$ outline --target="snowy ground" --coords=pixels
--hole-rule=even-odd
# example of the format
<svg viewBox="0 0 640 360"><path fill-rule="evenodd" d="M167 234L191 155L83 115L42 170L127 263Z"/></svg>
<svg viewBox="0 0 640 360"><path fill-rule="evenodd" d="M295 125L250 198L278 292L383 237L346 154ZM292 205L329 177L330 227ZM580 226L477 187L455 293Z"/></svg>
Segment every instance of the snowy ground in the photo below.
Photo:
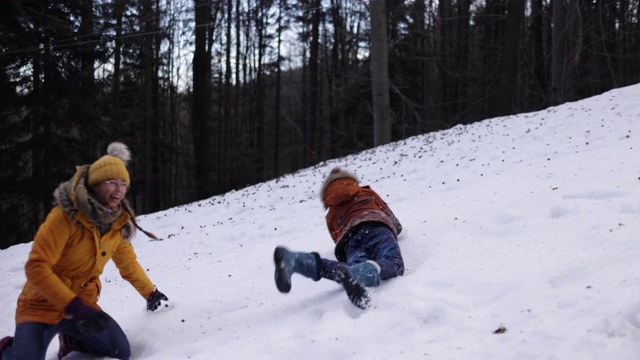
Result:
<svg viewBox="0 0 640 360"><path fill-rule="evenodd" d="M109 266L103 276L102 307L121 323L130 340L134 359L494 359L639 359L640 344L640 85L610 91L597 97L536 112L500 118L417 137L319 165L276 180L139 218L141 225L164 239L160 242L148 241L142 233L134 241L139 259L161 291L170 297L169 306L155 313L145 312L145 301ZM339 286L326 280L315 282L295 274L291 294L281 295L274 286L272 254L274 247L282 244L294 250L315 251L332 258L333 244L324 226L324 212L317 194L324 176L335 165L346 167L385 197L407 230L400 239L407 269L405 276L390 281L372 291L372 308L365 311L353 307ZM23 266L31 245L25 244L0 251L0 299L0 336L13 334L15 303L24 282ZM54 339L46 359L54 359L58 341ZM77 353L68 359L86 359Z"/></svg>

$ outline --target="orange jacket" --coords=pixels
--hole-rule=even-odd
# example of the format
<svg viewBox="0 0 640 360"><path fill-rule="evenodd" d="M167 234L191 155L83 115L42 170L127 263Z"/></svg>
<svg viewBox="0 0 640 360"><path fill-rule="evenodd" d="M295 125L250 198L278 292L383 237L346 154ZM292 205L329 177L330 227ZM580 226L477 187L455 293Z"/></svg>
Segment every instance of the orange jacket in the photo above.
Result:
<svg viewBox="0 0 640 360"><path fill-rule="evenodd" d="M380 196L368 186L359 186L357 180L349 177L344 177L332 181L322 190L323 202L328 209L326 216L326 223L332 238L337 245L350 230L357 225L364 222L379 222L387 225L397 236L401 230L401 226L386 203L382 200Z"/></svg>
<svg viewBox="0 0 640 360"><path fill-rule="evenodd" d="M73 213L72 217L60 206L56 206L50 212L36 234L28 260L25 266L27 281L18 299L16 318L17 325L24 322L57 323L65 316L62 309L77 295L87 304L99 309L97 303L101 288L100 276L107 262L112 259L124 279L131 283L136 290L146 299L154 290L154 286L138 262L132 245L124 234L131 234L131 227L125 232L123 228L131 226L131 216L125 212L112 225L111 229L101 236L95 225L79 212Z"/></svg>

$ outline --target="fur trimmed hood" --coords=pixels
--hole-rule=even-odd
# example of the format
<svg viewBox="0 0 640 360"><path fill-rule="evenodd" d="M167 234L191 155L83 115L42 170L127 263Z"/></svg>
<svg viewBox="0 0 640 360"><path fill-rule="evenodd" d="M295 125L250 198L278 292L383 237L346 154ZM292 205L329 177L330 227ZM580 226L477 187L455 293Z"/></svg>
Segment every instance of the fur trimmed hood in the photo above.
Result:
<svg viewBox="0 0 640 360"><path fill-rule="evenodd" d="M320 198L323 204L326 208L325 196L327 188L328 188L329 184L336 180L347 178L354 180L355 182L359 184L359 179L353 174L348 171L343 169L339 167L334 167L325 179L322 184L320 192Z"/></svg>
<svg viewBox="0 0 640 360"><path fill-rule="evenodd" d="M76 172L72 179L62 183L57 187L53 194L54 199L53 204L56 206L60 206L71 220L79 212L88 220L98 226L103 225L111 225L115 220L102 225L95 217L95 214L103 214L107 212L106 208L99 204L97 200L91 195L86 186L87 178L90 166L88 165L78 166ZM134 215L126 199L123 199L119 211L120 215L124 212L129 214L130 218L122 227L122 236L125 241L129 241L135 236L136 228L131 219Z"/></svg>

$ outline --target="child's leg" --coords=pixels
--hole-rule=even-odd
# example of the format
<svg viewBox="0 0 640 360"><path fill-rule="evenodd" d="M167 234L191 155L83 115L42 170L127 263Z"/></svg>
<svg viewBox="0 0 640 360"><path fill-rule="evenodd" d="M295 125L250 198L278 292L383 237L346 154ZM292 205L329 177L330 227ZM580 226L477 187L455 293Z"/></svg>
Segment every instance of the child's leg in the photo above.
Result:
<svg viewBox="0 0 640 360"><path fill-rule="evenodd" d="M47 324L32 322L28 322L17 325L12 345L6 349L2 354L2 360L23 359L38 359L42 360L45 358L47 349L51 341L58 331L58 324Z"/></svg>
<svg viewBox="0 0 640 360"><path fill-rule="evenodd" d="M347 258L347 264L351 265L353 264L371 260L375 261L380 267L380 276L381 280L386 280L404 274L404 264L396 236L387 226L380 224L368 224L358 229L358 234L352 237L345 247Z"/></svg>
<svg viewBox="0 0 640 360"><path fill-rule="evenodd" d="M381 281L404 275L404 263L398 243L397 239L391 230L384 228L380 228L378 237L371 249L373 260L380 265L380 273Z"/></svg>
<svg viewBox="0 0 640 360"><path fill-rule="evenodd" d="M86 336L79 332L73 319L65 319L60 322L60 333L74 338L79 341L73 343L77 344L73 350L91 354L100 357L108 357L126 360L130 357L131 353L129 343L125 333L116 321L111 318L105 331L98 335L94 336Z"/></svg>

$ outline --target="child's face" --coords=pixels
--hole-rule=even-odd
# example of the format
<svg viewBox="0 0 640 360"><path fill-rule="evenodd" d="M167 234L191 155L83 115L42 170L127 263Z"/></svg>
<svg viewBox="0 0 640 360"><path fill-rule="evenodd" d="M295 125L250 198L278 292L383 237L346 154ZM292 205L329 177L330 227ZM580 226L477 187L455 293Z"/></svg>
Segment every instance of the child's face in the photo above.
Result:
<svg viewBox="0 0 640 360"><path fill-rule="evenodd" d="M100 204L109 208L117 207L125 196L128 186L125 180L121 179L110 179L97 183L93 188L96 194L96 199Z"/></svg>

